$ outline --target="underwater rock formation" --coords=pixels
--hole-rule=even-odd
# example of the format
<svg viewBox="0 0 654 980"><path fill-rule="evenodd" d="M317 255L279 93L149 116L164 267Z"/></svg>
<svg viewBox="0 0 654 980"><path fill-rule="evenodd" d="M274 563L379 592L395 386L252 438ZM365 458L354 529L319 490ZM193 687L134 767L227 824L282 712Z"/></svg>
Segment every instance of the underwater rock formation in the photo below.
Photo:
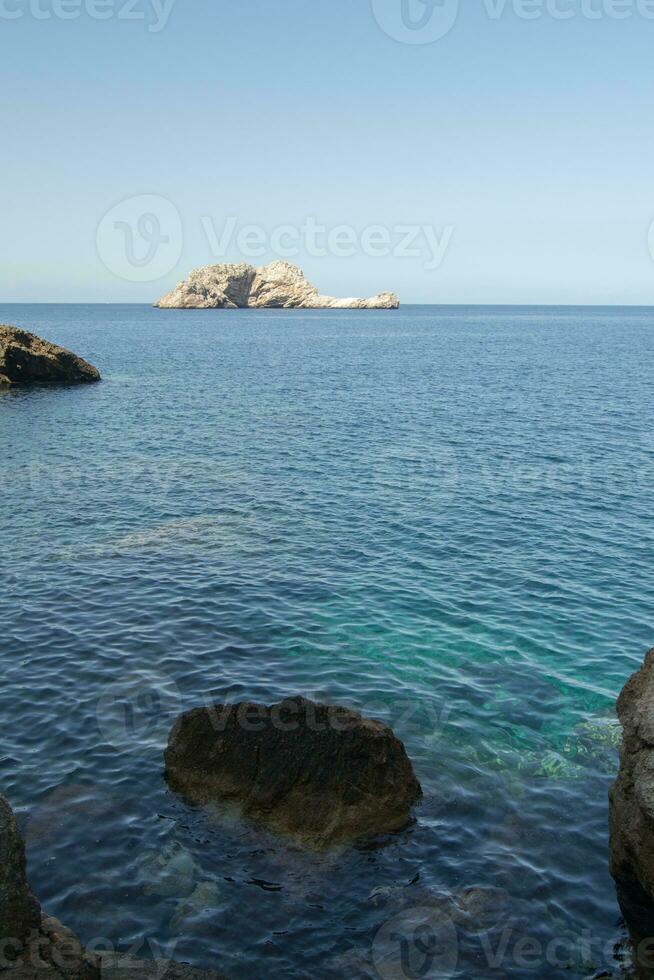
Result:
<svg viewBox="0 0 654 980"><path fill-rule="evenodd" d="M31 333L9 325L0 325L0 385L60 385L90 383L101 381L100 375L97 369L70 351L46 341Z"/></svg>
<svg viewBox="0 0 654 980"><path fill-rule="evenodd" d="M172 729L165 757L168 784L193 805L224 801L237 802L244 816L267 824L272 830L292 836L306 846L318 849L366 836L398 831L409 823L411 808L421 796L421 788L405 750L388 726L341 707L322 705L300 698L291 698L270 707L255 704L223 705L195 709L183 715Z"/></svg>
<svg viewBox="0 0 654 980"><path fill-rule="evenodd" d="M109 954L102 954L100 958L102 966L102 980L229 980L224 974L214 970L204 970L196 969L185 964L166 960L147 961L128 956Z"/></svg>
<svg viewBox="0 0 654 980"><path fill-rule="evenodd" d="M220 264L193 270L188 278L154 305L160 308L215 309L253 308L354 309L398 309L400 304L398 298L394 293L384 292L368 299L339 299L321 295L316 287L309 283L299 267L284 261L277 261L260 268L245 264Z"/></svg>
<svg viewBox="0 0 654 980"><path fill-rule="evenodd" d="M632 938L635 961L641 977L654 977L654 684L654 648L646 656L643 667L629 679L618 699L618 713L623 729L619 774L610 792L610 870L616 882L619 901Z"/></svg>

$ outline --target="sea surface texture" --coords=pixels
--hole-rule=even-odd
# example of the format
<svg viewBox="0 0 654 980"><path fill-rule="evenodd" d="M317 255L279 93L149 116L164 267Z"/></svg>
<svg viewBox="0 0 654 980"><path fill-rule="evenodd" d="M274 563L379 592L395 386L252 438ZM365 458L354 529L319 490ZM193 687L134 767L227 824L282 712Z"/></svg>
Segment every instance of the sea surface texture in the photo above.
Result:
<svg viewBox="0 0 654 980"><path fill-rule="evenodd" d="M639 309L406 307L399 312L161 311L138 306L4 306L0 317L73 349L101 369L102 385L58 390L4 390L0 396L2 570L0 596L0 790L14 803L27 837L31 881L43 905L91 944L222 968L234 980L310 978L583 978L618 969L614 949L623 934L607 863L607 792L617 766L616 694L653 644L654 310ZM178 713L206 703L249 699L270 702L292 693L355 707L390 724L405 742L425 792L411 828L389 839L316 857L241 821L234 813L191 809L166 789L161 752Z"/></svg>

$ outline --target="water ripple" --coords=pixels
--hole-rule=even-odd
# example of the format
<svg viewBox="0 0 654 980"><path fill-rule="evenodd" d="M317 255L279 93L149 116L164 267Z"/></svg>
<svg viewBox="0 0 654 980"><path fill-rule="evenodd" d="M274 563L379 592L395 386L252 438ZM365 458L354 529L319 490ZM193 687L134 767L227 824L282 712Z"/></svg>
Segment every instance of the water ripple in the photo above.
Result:
<svg viewBox="0 0 654 980"><path fill-rule="evenodd" d="M1 312L98 363L106 382L89 390L3 392L0 401L4 456L0 517L3 534L0 653L3 670L0 787L14 802L26 832L32 881L44 905L82 934L151 955L173 944L177 958L223 969L237 980L305 975L320 978L373 976L386 922L404 922L412 907L459 909L459 977L584 977L614 966L602 951L616 936L617 907L606 867L606 793L616 766L615 695L652 642L654 400L648 371L654 347L654 315L648 310L502 310L406 308L396 316L244 311L237 316L169 314L138 307L24 307ZM190 809L166 791L160 754L173 718L186 707L221 699L271 700L297 691L354 706L391 723L406 743L426 792L411 830L385 843L325 856L307 855L228 814ZM557 937L571 953L565 967L543 956L530 971L518 960L518 941L527 937L546 948ZM494 948L508 927L510 940L500 965L490 963L481 936ZM584 931L592 935L590 962L578 949Z"/></svg>

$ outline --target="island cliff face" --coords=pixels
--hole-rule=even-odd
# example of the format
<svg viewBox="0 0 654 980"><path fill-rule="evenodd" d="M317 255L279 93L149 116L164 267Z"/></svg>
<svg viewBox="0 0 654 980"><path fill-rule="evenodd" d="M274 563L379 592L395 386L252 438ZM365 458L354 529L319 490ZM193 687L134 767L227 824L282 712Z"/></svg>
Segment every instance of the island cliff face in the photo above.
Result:
<svg viewBox="0 0 654 980"><path fill-rule="evenodd" d="M188 278L155 304L157 308L178 309L290 308L315 309L397 309L401 303L395 293L385 292L368 299L349 298L341 299L321 295L315 286L308 282L300 268L285 261L277 261L259 269L247 264L228 265L214 265L194 270Z"/></svg>

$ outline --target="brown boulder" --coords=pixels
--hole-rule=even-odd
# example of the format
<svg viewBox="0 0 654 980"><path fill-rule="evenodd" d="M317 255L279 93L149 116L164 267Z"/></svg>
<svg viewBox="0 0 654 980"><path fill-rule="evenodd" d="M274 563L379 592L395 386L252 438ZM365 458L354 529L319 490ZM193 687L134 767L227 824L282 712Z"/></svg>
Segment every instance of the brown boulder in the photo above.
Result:
<svg viewBox="0 0 654 980"><path fill-rule="evenodd" d="M17 385L36 384L34 385L94 383L100 380L100 375L97 369L71 352L25 331L12 326L0 325L0 384Z"/></svg>
<svg viewBox="0 0 654 980"><path fill-rule="evenodd" d="M409 824L411 807L421 797L421 789L403 745L388 727L345 708L316 704L301 698L291 698L272 706L245 704L195 709L183 715L172 730L165 755L166 775L170 787L193 805L224 801L236 802L245 816L317 849L371 835L396 831Z"/></svg>

